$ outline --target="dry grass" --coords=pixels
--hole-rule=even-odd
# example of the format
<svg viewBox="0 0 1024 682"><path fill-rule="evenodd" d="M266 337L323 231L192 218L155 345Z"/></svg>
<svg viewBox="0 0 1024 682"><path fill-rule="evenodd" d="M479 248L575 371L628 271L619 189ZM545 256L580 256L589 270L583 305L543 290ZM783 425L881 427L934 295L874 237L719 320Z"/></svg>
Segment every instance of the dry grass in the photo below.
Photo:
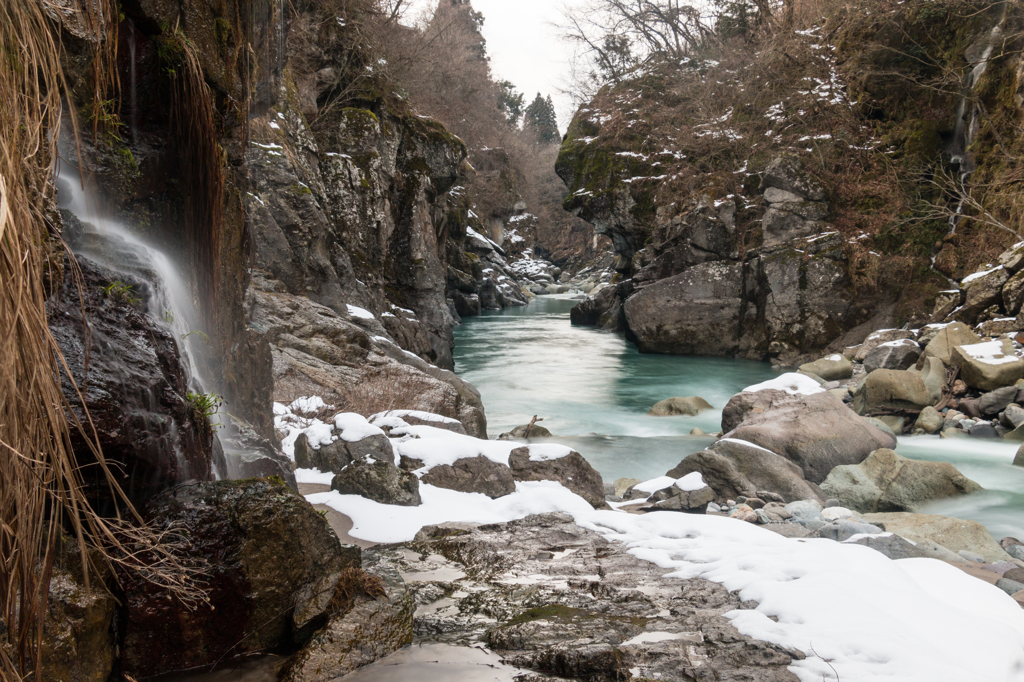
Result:
<svg viewBox="0 0 1024 682"><path fill-rule="evenodd" d="M90 422L76 422L61 388L61 378L75 384L48 327L46 304L49 282L60 282L59 270L65 261L52 210L54 190L50 177L61 120L62 93L66 91L56 27L49 21L39 0L6 0L0 4L0 45L4 45L4 62L0 68L0 99L9 107L0 120L0 397L0 610L11 649L0 648L0 675L4 680L41 679L40 648L50 580L62 532L66 526L76 541L87 587L91 569L119 567L142 572L144 578L167 586L177 595L196 596L190 580L195 576L163 542L164 538L143 525L118 486L99 449ZM70 439L71 428L81 430L107 480L113 497L123 502L126 515L103 519L89 504ZM114 74L110 40L117 10L111 3L90 3L72 7L95 32L100 47L95 55L97 99L106 98ZM74 259L68 254L68 267L75 268Z"/></svg>

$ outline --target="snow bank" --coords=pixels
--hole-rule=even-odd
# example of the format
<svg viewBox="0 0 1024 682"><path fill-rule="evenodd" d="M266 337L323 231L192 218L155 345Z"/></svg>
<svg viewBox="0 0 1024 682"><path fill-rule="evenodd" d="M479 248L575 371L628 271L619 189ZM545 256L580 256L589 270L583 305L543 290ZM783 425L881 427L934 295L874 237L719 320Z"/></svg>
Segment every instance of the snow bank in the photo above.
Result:
<svg viewBox="0 0 1024 682"><path fill-rule="evenodd" d="M406 417L410 417L422 421L435 422L453 424L461 424L458 420L440 415L423 411L415 410L391 410L372 415L368 418L371 423L376 424L381 420L392 418L404 419Z"/></svg>
<svg viewBox="0 0 1024 682"><path fill-rule="evenodd" d="M363 319L375 319L375 317L372 313L365 309L360 307L349 304L347 304L347 309L350 316Z"/></svg>
<svg viewBox="0 0 1024 682"><path fill-rule="evenodd" d="M575 513L578 523L626 544L635 556L672 571L668 576L684 579L698 576L721 583L744 599L759 602L755 610L737 610L726 615L743 634L804 652L808 657L790 668L804 682L839 679L845 682L884 680L907 682L1024 680L1024 611L1002 591L941 562L929 559L891 560L870 548L818 539L791 540L744 522L722 517L659 513L640 516L606 511Z"/></svg>
<svg viewBox="0 0 1024 682"><path fill-rule="evenodd" d="M420 474L425 473L435 466L454 464L458 459L473 458L481 455L497 463L508 465L511 451L525 445L517 442L483 440L434 427L423 425L414 425L392 430L392 436L400 436L392 439L392 444L399 455L423 461L425 466L416 472ZM568 447L555 444L528 445L531 461L543 461L560 458L568 455L572 451Z"/></svg>
<svg viewBox="0 0 1024 682"><path fill-rule="evenodd" d="M771 389L783 391L792 395L809 395L824 392L823 388L813 379L805 375L794 373L785 373L773 379L746 388L741 392L753 392Z"/></svg>
<svg viewBox="0 0 1024 682"><path fill-rule="evenodd" d="M423 503L417 507L404 507L381 504L359 496L341 494L336 491L307 495L306 499L313 504L324 504L348 516L353 521L353 528L349 532L353 537L375 542L388 543L410 541L423 526L448 522L500 523L519 519L534 514L562 511L583 513L592 508L586 501L555 481L518 482L514 493L494 500L480 493L463 493L420 483L420 493Z"/></svg>

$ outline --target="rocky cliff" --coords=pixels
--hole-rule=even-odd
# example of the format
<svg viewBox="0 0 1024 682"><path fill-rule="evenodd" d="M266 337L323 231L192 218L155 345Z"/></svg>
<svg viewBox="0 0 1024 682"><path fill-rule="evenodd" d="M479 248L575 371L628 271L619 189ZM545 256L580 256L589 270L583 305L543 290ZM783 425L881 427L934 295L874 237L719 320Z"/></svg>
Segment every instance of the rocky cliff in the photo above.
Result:
<svg viewBox="0 0 1024 682"><path fill-rule="evenodd" d="M556 164L571 193L564 204L613 240L621 279L616 289L586 302L577 317L631 332L642 351L789 358L827 347L850 332L843 345L859 342L870 329L938 318L939 291L990 261L1016 240L1018 218L1011 189L1020 131L1010 122L1019 116L1019 58L1015 50L1020 14L1002 3L892 3L871 1L846 6L763 37L718 43L679 63L653 60L627 80L604 87L573 119Z"/></svg>

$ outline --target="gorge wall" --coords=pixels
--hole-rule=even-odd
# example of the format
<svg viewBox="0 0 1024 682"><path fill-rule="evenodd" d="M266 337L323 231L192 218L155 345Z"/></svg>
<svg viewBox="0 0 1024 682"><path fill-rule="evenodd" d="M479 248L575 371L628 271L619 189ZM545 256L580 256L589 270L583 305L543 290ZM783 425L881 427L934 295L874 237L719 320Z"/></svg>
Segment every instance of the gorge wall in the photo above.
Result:
<svg viewBox="0 0 1024 682"><path fill-rule="evenodd" d="M646 352L777 357L786 362L813 351L857 343L873 328L949 320L940 293L965 276L984 267L1017 239L1020 211L1016 211L1020 105L1019 8L1001 3L896 3L860 2L759 35L720 41L680 63L653 59L629 78L606 86L576 114L561 149L556 168L571 190L564 204L612 240L617 254L618 286L598 293L574 311L574 321L628 331ZM981 315L972 311L968 323L1017 314L999 305Z"/></svg>

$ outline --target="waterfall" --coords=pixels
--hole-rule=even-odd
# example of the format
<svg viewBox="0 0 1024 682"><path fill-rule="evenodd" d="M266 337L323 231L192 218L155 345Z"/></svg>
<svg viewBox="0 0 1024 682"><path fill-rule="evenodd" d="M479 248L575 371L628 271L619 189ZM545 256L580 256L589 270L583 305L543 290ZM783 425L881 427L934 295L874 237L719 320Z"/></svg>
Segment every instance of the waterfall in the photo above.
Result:
<svg viewBox="0 0 1024 682"><path fill-rule="evenodd" d="M145 240L131 227L103 210L96 193L88 183L84 185L78 169L62 159L56 168L55 183L58 188L58 206L71 212L84 226L85 232L70 245L74 253L87 258L115 272L145 282L151 290L147 312L158 323L169 328L177 342L183 367L189 379L189 390L198 394L204 393L204 388L216 385L210 378L202 375L202 367L208 366L208 338L202 330L200 316L184 273L186 269L165 252ZM183 453L177 452L179 464L187 471L187 462ZM216 478L223 478L226 472L218 471L215 460L213 473ZM214 438L220 441L215 426Z"/></svg>

